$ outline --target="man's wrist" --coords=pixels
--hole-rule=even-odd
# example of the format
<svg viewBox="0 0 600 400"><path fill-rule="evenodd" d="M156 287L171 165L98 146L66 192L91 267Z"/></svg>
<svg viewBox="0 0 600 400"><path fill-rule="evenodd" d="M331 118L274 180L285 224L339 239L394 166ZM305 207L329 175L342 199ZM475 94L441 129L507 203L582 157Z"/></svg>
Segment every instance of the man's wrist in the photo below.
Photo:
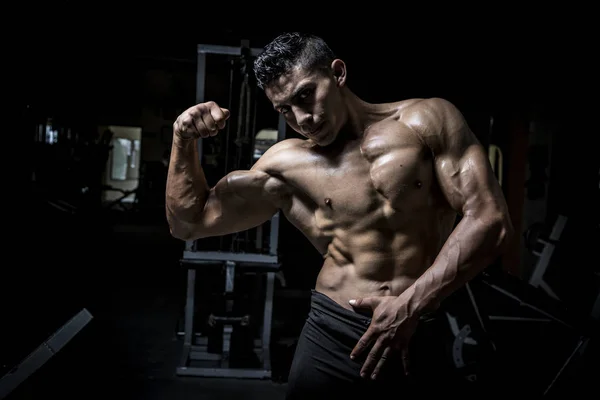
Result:
<svg viewBox="0 0 600 400"><path fill-rule="evenodd" d="M425 295L425 292L420 290L415 290L416 283L399 296L399 300L405 308L405 312L410 319L419 319L422 315L430 313L437 310L440 306L440 302L434 294Z"/></svg>
<svg viewBox="0 0 600 400"><path fill-rule="evenodd" d="M173 138L173 145L178 147L181 148L186 148L197 143L197 138L193 137L188 138L184 137L182 137L179 133L175 132L174 131Z"/></svg>

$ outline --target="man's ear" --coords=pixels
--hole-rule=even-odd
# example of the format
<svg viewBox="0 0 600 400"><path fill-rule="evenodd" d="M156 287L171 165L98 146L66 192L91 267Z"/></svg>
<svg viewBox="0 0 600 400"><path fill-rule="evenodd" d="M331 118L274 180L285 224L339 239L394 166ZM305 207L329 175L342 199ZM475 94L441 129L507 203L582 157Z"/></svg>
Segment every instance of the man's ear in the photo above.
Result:
<svg viewBox="0 0 600 400"><path fill-rule="evenodd" d="M333 73L334 78L338 87L342 87L345 85L347 73L346 70L346 66L344 62L340 59L336 59L332 62L331 66Z"/></svg>

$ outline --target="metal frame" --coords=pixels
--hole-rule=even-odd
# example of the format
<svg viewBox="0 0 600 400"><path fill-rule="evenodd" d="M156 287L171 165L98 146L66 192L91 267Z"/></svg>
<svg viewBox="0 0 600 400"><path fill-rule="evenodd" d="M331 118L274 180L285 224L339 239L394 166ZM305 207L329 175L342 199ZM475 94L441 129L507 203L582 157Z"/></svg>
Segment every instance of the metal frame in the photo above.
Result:
<svg viewBox="0 0 600 400"><path fill-rule="evenodd" d="M544 281L544 276L549 265L552 256L554 252L555 246L553 243L558 241L567 222L567 216L559 215L549 236L549 241L538 239L538 242L545 246L541 252L533 251L533 254L539 257L534 270L529 280L529 284L537 288L538 287L542 289L550 296L557 300L560 300L557 294L552 289L548 283Z"/></svg>
<svg viewBox="0 0 600 400"><path fill-rule="evenodd" d="M248 253L234 253L228 252L208 251L204 252L190 251L185 250L182 257L187 261L227 261L247 263L268 264L278 264L278 259L277 255L268 255Z"/></svg>
<svg viewBox="0 0 600 400"><path fill-rule="evenodd" d="M537 242L543 246L543 250L539 251L531 251L534 255L539 256L537 262L528 282L531 286L544 290L548 295L556 300L561 300L548 283L543 279L548 268L555 249L555 244L559 241L568 219L565 215L558 215L547 241L538 237ZM591 308L591 317L595 319L600 319L600 289L594 303Z"/></svg>
<svg viewBox="0 0 600 400"><path fill-rule="evenodd" d="M187 291L183 333L184 342L180 362L176 370L176 375L233 378L251 378L258 379L271 378L271 369L270 348L275 274L279 268L278 252L279 220L280 214L276 213L270 220L269 254L238 253L214 251L194 251L194 241L187 241L181 263L187 270ZM224 319L222 354L212 354L207 352L207 338L198 336L193 329L194 323L196 268L223 266L226 272L225 285L225 293L233 293L236 268L252 267L265 270L266 278L266 289L263 316L261 338L254 341L254 350L262 364L260 368L229 368L230 340L236 318ZM197 48L197 67L196 98L197 104L205 101L206 54L242 55L242 48L249 48L249 41L243 40L240 47L200 44ZM278 141L285 139L286 120L280 115L278 126ZM217 367L198 367L190 365L192 361L217 362ZM262 48L250 48L251 55L255 56L262 52ZM203 139L198 139L198 153L201 158Z"/></svg>
<svg viewBox="0 0 600 400"><path fill-rule="evenodd" d="M214 258L210 260L192 259L182 259L181 264L188 268L187 277L187 291L185 311L184 334L184 343L179 365L176 370L177 375L190 376L240 378L251 378L260 379L271 378L271 360L270 356L271 328L275 273L279 268L279 264L257 262L231 261L226 258L232 253L224 253L221 260ZM265 301L263 311L261 339L254 341L254 350L261 363L261 368L229 368L230 340L233 329L231 325L224 325L222 351L221 355L207 353L207 338L203 337L197 338L193 330L194 323L195 297L196 268L203 266L214 266L224 264L226 272L225 289L226 293L234 293L235 269L239 267L254 267L258 266L267 268ZM218 367L196 367L190 365L192 361L207 361L218 362Z"/></svg>
<svg viewBox="0 0 600 400"><path fill-rule="evenodd" d="M41 367L72 340L94 317L84 308L74 316L32 352L17 366L11 370L0 379L0 399L5 398L24 381L37 371Z"/></svg>

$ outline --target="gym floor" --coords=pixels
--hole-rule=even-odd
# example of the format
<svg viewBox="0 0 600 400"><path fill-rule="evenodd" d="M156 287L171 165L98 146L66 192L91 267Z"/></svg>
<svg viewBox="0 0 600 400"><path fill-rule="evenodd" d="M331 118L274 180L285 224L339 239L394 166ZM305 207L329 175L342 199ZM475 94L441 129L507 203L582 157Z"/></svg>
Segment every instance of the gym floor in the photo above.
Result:
<svg viewBox="0 0 600 400"><path fill-rule="evenodd" d="M258 380L187 377L178 377L175 373L183 340L176 333L185 295L185 280L178 262L181 252L180 243L171 239L163 226L122 226L108 239L90 238L79 247L73 246L70 256L57 249L58 239L45 242L50 254L62 253L63 264L57 267L68 269L72 266L79 269L69 284L60 278L60 274L44 275L41 270L31 288L37 298L44 299L28 309L24 304L15 318L22 331L13 333L12 342L21 348L16 354L22 359L83 306L95 317L79 334L35 373L10 394L9 399L29 399L48 398L55 395L63 399L77 398L125 396L129 399L210 399L231 398L258 399L283 399L286 385L276 375L274 380ZM94 242L104 247L104 251L85 255L94 248ZM57 299L62 295L68 299Z"/></svg>

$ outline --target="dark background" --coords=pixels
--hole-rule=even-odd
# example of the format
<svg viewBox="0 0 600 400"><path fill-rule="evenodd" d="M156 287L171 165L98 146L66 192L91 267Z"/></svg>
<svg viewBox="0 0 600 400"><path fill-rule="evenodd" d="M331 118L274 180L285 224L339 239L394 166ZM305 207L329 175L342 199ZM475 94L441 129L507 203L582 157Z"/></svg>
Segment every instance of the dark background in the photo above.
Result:
<svg viewBox="0 0 600 400"><path fill-rule="evenodd" d="M16 194L17 204L7 209L14 234L2 271L2 336L0 352L0 372L7 373L73 315L85 307L95 318L83 332L13 393L13 398L70 397L124 393L141 398L168 396L178 398L232 394L248 383L195 383L202 379L181 380L173 375L182 338L178 337L185 298L185 271L178 263L184 244L170 236L164 217L164 170L160 160L169 149L168 129L178 114L196 102L196 44L240 45L242 38L259 48L284 29L300 29L306 25L224 23L217 28L203 26L187 34L196 21L183 15L185 40L156 40L157 31L173 32L170 24L152 26L149 36L137 41L114 34L124 25L108 19L94 29L81 29L82 17L72 19L77 23L58 36L39 34L36 41L20 48L14 64L19 66L17 99L18 133L30 150L16 154L28 177L24 190ZM518 235L509 253L492 266L518 281L515 290L521 293L535 261L525 237L534 224L540 237L547 235L558 214L569 217L548 277L562 300L557 306L536 289L533 296L561 315L585 321L600 287L597 267L599 158L594 145L598 132L592 100L596 92L587 61L590 51L583 34L534 28L524 36L508 29L490 36L468 28L463 36L441 30L431 36L400 24L394 29L374 31L359 27L335 31L328 23L309 30L322 35L348 66L348 86L367 101L380 102L415 97L444 97L458 105L484 146L495 144L504 152L503 187ZM56 127L76 129L84 137L94 137L102 125L142 127L141 164L147 173L140 183L139 201L133 210L124 211L101 203L100 183L110 149L92 145L73 153L33 141L36 127L50 118ZM496 323L494 330L508 355L493 376L515 383L514 391L535 397L546 388L579 338L580 331L565 331L552 323L532 326ZM306 315L307 297L320 266L320 257L284 219L281 226L279 251L287 287L277 285L274 315L274 384L284 384L293 346L277 343L278 338L296 336ZM573 394L587 387L594 357L588 355L568 371L555 390ZM211 60L208 74L215 96L224 96L227 86L223 60ZM208 292L218 292L223 280L219 270L204 272L202 283ZM75 206L74 213L55 210L47 200L65 199ZM481 301L492 309L503 304L484 290ZM82 32L105 33L109 40L93 40ZM264 124L272 124L277 118L265 111ZM303 293L293 301L277 293Z"/></svg>

